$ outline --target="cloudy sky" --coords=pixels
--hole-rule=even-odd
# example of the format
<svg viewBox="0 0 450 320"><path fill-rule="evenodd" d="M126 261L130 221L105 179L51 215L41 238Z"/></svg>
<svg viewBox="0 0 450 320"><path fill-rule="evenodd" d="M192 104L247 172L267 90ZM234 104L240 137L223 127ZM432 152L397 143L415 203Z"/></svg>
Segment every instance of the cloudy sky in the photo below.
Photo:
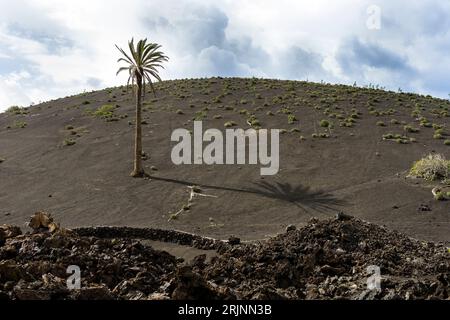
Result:
<svg viewBox="0 0 450 320"><path fill-rule="evenodd" d="M262 0L68 0L0 0L0 111L11 105L25 105L90 90L125 83L126 75L115 77L118 54L113 44L125 46L128 39L145 37L162 45L170 60L162 74L165 79L219 76L261 77L305 80L364 85L377 84L393 90L412 91L447 98L450 91L450 1L446 0Z"/></svg>

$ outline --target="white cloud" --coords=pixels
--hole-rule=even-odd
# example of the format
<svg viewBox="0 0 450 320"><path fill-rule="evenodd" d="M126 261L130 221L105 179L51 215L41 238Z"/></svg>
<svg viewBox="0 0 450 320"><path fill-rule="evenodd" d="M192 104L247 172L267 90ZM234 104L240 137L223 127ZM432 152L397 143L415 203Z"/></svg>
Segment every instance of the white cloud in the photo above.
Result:
<svg viewBox="0 0 450 320"><path fill-rule="evenodd" d="M223 0L214 2L203 0L186 1L146 0L66 0L63 4L58 0L0 0L0 110L12 104L25 104L122 83L126 79L115 76L118 54L114 47L115 43L125 46L130 36L147 37L161 44L171 59L162 73L163 78L174 78L219 75L257 76L351 83L356 81L360 84L375 83L395 89L411 90L445 97L449 91L446 84L450 83L450 59L447 54L450 48L450 2L443 0L421 0L403 1L379 0L374 2L382 9L382 30L367 30L367 7L373 4L372 0L345 0L337 1L315 0ZM22 72L27 72L29 77L15 79Z"/></svg>

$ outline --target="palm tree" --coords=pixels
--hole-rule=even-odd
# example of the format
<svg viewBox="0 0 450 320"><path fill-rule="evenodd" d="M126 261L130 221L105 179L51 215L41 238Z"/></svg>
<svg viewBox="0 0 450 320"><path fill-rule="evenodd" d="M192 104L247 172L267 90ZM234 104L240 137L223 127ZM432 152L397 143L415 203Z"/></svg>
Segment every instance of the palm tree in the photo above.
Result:
<svg viewBox="0 0 450 320"><path fill-rule="evenodd" d="M150 84L152 91L156 97L156 93L152 81L152 77L161 82L161 79L158 73L158 68L164 68L161 63L168 61L168 57L164 55L164 53L158 50L162 47L155 43L147 43L147 39L141 40L135 46L133 38L128 44L130 53L128 54L122 49L116 45L116 48L124 55L117 62L124 62L128 65L120 68L117 72L116 76L123 71L128 71L129 75L127 83L127 88L131 84L135 89L136 107L135 140L134 168L131 174L132 177L143 177L145 174L142 164L142 115L142 99L145 95L145 91L146 81Z"/></svg>

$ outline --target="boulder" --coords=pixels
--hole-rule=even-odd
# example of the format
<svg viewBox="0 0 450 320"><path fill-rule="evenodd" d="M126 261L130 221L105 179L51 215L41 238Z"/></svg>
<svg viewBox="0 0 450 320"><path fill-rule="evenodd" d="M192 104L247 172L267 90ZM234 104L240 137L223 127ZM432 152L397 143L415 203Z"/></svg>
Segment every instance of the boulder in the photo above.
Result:
<svg viewBox="0 0 450 320"><path fill-rule="evenodd" d="M31 215L31 219L28 225L31 229L32 228L34 233L44 232L48 232L53 233L59 230L60 228L58 224L54 222L53 217L49 214L45 212L36 212L32 217Z"/></svg>

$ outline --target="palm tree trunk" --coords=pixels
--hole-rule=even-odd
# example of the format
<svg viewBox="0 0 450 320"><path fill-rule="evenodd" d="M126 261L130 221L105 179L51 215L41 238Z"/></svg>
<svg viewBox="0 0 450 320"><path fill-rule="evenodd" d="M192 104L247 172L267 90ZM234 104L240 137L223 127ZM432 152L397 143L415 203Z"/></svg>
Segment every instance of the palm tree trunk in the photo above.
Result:
<svg viewBox="0 0 450 320"><path fill-rule="evenodd" d="M134 169L130 176L134 177L143 177L145 173L142 164L142 108L141 104L142 94L142 77L137 73L136 80L137 85L136 96L136 112L135 135L135 144L134 165Z"/></svg>

